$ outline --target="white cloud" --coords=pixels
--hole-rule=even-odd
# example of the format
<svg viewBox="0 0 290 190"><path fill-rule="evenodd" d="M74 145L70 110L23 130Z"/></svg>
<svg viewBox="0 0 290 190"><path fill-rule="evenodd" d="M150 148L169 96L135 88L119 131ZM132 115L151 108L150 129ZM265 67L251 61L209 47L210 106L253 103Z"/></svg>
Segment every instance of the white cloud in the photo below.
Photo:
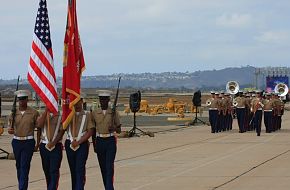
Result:
<svg viewBox="0 0 290 190"><path fill-rule="evenodd" d="M260 42L267 43L284 44L289 44L290 40L290 31L268 31L263 33L259 36L255 37L256 40Z"/></svg>
<svg viewBox="0 0 290 190"><path fill-rule="evenodd" d="M249 14L239 14L235 13L235 14L228 15L230 14L224 14L217 18L216 21L216 25L220 26L229 27L238 28L242 28L250 26L252 22L252 16Z"/></svg>

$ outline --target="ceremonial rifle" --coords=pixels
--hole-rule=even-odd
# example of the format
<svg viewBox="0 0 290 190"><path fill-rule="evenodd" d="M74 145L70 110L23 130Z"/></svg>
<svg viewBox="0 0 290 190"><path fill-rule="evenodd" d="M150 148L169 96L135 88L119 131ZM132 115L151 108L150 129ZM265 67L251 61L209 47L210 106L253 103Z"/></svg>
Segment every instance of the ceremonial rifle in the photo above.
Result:
<svg viewBox="0 0 290 190"><path fill-rule="evenodd" d="M112 120L111 124L112 126L111 127L113 128L115 118L116 114L117 100L118 100L119 90L121 77L119 77L117 90L116 93L114 101L112 108Z"/></svg>
<svg viewBox="0 0 290 190"><path fill-rule="evenodd" d="M12 117L11 128L14 128L15 119L16 113L16 107L17 95L15 95L14 98L13 104L11 112L12 112ZM18 75L17 83L16 87L16 91L18 91L19 81L20 75Z"/></svg>

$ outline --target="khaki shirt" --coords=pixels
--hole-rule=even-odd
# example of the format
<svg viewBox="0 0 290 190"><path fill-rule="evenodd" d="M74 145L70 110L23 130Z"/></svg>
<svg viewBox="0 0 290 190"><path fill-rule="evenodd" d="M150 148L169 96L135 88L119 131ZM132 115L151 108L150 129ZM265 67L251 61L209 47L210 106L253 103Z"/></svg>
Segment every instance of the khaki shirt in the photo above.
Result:
<svg viewBox="0 0 290 190"><path fill-rule="evenodd" d="M109 127L111 126L112 120L112 109L110 108L109 107L104 115L103 110L99 109L96 110L92 112L92 120L96 127L96 132L100 134L109 134ZM115 115L114 122L114 126L113 124L114 129L115 129L121 125L120 122L120 117L118 112L117 110Z"/></svg>
<svg viewBox="0 0 290 190"><path fill-rule="evenodd" d="M273 100L266 99L265 98L262 102L264 106L264 108L263 106L264 110L272 110L273 108Z"/></svg>
<svg viewBox="0 0 290 190"><path fill-rule="evenodd" d="M237 106L235 107L239 108L242 108L246 106L246 102L244 97L238 97L236 98L235 99L236 103L237 101Z"/></svg>
<svg viewBox="0 0 290 190"><path fill-rule="evenodd" d="M19 110L20 109L17 109L15 117L14 130L14 135L18 137L21 137L34 136L34 130L37 126L37 119L39 115L38 111L28 106L23 115L22 114ZM11 113L9 120L9 125L11 125L12 118L12 114Z"/></svg>
<svg viewBox="0 0 290 190"><path fill-rule="evenodd" d="M219 102L218 99L214 98L216 99L212 99L211 102L211 106L210 104L209 108L216 108L217 110Z"/></svg>
<svg viewBox="0 0 290 190"><path fill-rule="evenodd" d="M256 97L252 99L251 106L251 111L254 112L259 109L262 109L262 104L261 106L262 103L260 98L258 97Z"/></svg>
<svg viewBox="0 0 290 190"><path fill-rule="evenodd" d="M91 116L90 112L85 112L83 109L83 111L76 113L75 114L73 117L66 130L67 130L68 134L68 137L70 137L70 132L73 138L79 137L78 136L79 132L83 122L83 128L81 132L81 134L83 134L90 129L95 128L91 121ZM73 126L73 122L75 122L74 128Z"/></svg>
<svg viewBox="0 0 290 190"><path fill-rule="evenodd" d="M246 97L245 100L245 105L247 109L250 109L251 105L251 103L252 99L250 97Z"/></svg>
<svg viewBox="0 0 290 190"><path fill-rule="evenodd" d="M231 98L229 97L227 98L226 99L226 109L228 110L232 110L232 105L233 103Z"/></svg>
<svg viewBox="0 0 290 190"><path fill-rule="evenodd" d="M220 100L220 110L225 112L227 109L227 99L224 98Z"/></svg>
<svg viewBox="0 0 290 190"><path fill-rule="evenodd" d="M280 116L283 114L284 104L284 102L282 100L278 99L273 99L273 106L275 113L273 114Z"/></svg>
<svg viewBox="0 0 290 190"><path fill-rule="evenodd" d="M47 141L46 140L50 141L50 142L54 140L53 138L55 133L58 133L62 128L62 124L61 119L62 121L62 115L58 113L59 114L53 115L50 114L49 119L49 131L48 128L48 122L46 118L44 126L41 130L42 130L41 136L41 140ZM55 130L58 128L58 131ZM59 126L56 125L60 124L59 125ZM45 134L44 132L45 130Z"/></svg>

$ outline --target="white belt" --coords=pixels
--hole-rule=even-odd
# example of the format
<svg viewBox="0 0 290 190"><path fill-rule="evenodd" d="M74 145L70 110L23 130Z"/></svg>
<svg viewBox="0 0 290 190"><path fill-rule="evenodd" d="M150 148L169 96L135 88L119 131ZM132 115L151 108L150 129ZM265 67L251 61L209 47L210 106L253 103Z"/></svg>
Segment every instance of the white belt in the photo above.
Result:
<svg viewBox="0 0 290 190"><path fill-rule="evenodd" d="M236 107L242 109L246 107Z"/></svg>
<svg viewBox="0 0 290 190"><path fill-rule="evenodd" d="M13 136L13 139L20 140L27 140L34 139L34 136L29 136L23 137Z"/></svg>
<svg viewBox="0 0 290 190"><path fill-rule="evenodd" d="M50 143L46 140L41 140L41 143L46 144ZM60 141L57 143L61 143L61 141Z"/></svg>
<svg viewBox="0 0 290 190"><path fill-rule="evenodd" d="M209 110L219 110L216 108L209 108Z"/></svg>
<svg viewBox="0 0 290 190"><path fill-rule="evenodd" d="M48 144L48 140L41 140L41 143Z"/></svg>
<svg viewBox="0 0 290 190"><path fill-rule="evenodd" d="M98 137L107 138L105 137L110 137L114 136L114 133L102 134L96 133L96 136Z"/></svg>
<svg viewBox="0 0 290 190"><path fill-rule="evenodd" d="M264 110L264 112L272 112L272 110Z"/></svg>
<svg viewBox="0 0 290 190"><path fill-rule="evenodd" d="M67 135L67 138L65 139L70 140L72 139L70 135ZM81 133L79 138L80 138L87 132L85 131L86 132ZM77 138L79 137L74 137Z"/></svg>
<svg viewBox="0 0 290 190"><path fill-rule="evenodd" d="M258 108L257 110L262 110L262 108Z"/></svg>

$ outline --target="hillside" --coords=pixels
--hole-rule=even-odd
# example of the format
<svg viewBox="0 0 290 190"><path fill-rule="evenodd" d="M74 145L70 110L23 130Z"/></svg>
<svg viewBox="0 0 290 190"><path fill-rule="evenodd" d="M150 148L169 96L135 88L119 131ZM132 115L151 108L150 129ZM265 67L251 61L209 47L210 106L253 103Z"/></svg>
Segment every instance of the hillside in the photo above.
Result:
<svg viewBox="0 0 290 190"><path fill-rule="evenodd" d="M234 68L227 68L219 70L196 71L194 72L174 72L152 73L128 74L124 74L124 73L108 75L88 76L83 76L81 80L82 88L115 88L117 84L117 80L120 75L122 77L121 84L121 88L138 88L151 90L164 89L189 90L195 89L210 90L215 89L213 90L225 89L225 86L228 81L233 80L238 81L241 87L253 87L255 79L254 74L255 68L251 66L246 67ZM6 89L10 87L12 90L16 83L16 79L14 80L0 80L1 89L5 88ZM57 80L58 86L61 87L61 77L58 77ZM22 80L19 85L27 85L27 80ZM263 81L258 83L263 84ZM263 79L258 79L261 81Z"/></svg>

